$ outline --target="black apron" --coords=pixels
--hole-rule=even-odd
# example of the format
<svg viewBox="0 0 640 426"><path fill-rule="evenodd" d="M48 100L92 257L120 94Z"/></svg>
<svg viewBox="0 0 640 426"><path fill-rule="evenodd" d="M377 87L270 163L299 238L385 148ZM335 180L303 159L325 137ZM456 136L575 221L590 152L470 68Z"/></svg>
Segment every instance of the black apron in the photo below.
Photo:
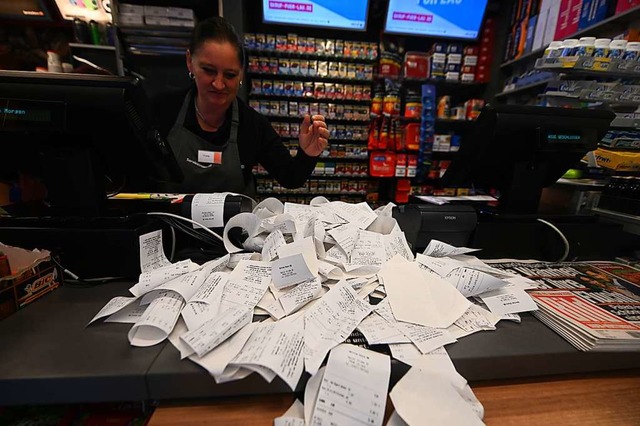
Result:
<svg viewBox="0 0 640 426"><path fill-rule="evenodd" d="M237 141L239 122L239 111L237 98L232 105L232 119L229 139L225 145L221 147L216 146L185 128L184 123L189 106L193 99L193 90L189 90L186 96L176 120L167 138L179 165L184 175L184 180L172 192L200 193L227 192L241 193L251 197L255 197L255 186L252 178L246 183L240 158ZM220 164L199 161L199 155L214 156L221 155L222 160Z"/></svg>

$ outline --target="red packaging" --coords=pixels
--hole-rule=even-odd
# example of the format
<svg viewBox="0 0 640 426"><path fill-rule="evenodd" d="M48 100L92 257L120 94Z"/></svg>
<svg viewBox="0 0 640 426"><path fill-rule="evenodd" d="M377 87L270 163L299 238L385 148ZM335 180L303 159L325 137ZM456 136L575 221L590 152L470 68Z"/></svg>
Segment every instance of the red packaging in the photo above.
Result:
<svg viewBox="0 0 640 426"><path fill-rule="evenodd" d="M369 171L371 176L376 177L393 177L395 173L396 154L391 151L377 151L371 153L370 160Z"/></svg>
<svg viewBox="0 0 640 426"><path fill-rule="evenodd" d="M417 168L417 156L413 154L411 154L407 156L407 177L414 177L416 176Z"/></svg>
<svg viewBox="0 0 640 426"><path fill-rule="evenodd" d="M423 78L428 78L430 69L429 64L428 55L423 52L408 52L405 54L404 65L404 76L408 78L414 78L418 79Z"/></svg>
<svg viewBox="0 0 640 426"><path fill-rule="evenodd" d="M478 53L478 47L476 46L465 46L463 51L463 55L467 56L467 55L471 56L479 54Z"/></svg>
<svg viewBox="0 0 640 426"><path fill-rule="evenodd" d="M407 173L407 159L406 154L397 154L396 157L395 176L398 177L406 177Z"/></svg>
<svg viewBox="0 0 640 426"><path fill-rule="evenodd" d="M404 141L406 149L411 150L418 150L420 142L420 123L410 123L405 126L404 133Z"/></svg>
<svg viewBox="0 0 640 426"><path fill-rule="evenodd" d="M640 5L640 0L617 0L615 12L615 14L618 14L623 12L636 6Z"/></svg>
<svg viewBox="0 0 640 426"><path fill-rule="evenodd" d="M582 0L561 0L558 18L555 31L554 40L562 40L577 32L580 18L580 14L582 6Z"/></svg>
<svg viewBox="0 0 640 426"><path fill-rule="evenodd" d="M396 187L397 192L398 191L407 191L407 192L411 190L411 184L410 179L398 179Z"/></svg>

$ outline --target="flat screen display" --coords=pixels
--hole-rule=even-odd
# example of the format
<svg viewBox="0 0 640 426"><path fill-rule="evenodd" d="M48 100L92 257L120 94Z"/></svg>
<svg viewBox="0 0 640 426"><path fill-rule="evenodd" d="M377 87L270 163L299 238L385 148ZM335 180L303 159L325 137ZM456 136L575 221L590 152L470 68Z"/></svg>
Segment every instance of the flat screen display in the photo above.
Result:
<svg viewBox="0 0 640 426"><path fill-rule="evenodd" d="M385 32L389 33L465 39L474 39L478 37L488 0L390 0L385 23Z"/></svg>
<svg viewBox="0 0 640 426"><path fill-rule="evenodd" d="M46 20L50 20L50 16L48 11L42 0L0 0L0 18L11 19L25 19Z"/></svg>
<svg viewBox="0 0 640 426"><path fill-rule="evenodd" d="M285 1L263 0L263 22L269 23L334 28L362 31L366 30L366 24L369 0L299 0Z"/></svg>
<svg viewBox="0 0 640 426"><path fill-rule="evenodd" d="M22 131L45 130L62 130L65 126L66 106L63 102L41 101L37 101L13 99L4 99L0 98L0 130Z"/></svg>

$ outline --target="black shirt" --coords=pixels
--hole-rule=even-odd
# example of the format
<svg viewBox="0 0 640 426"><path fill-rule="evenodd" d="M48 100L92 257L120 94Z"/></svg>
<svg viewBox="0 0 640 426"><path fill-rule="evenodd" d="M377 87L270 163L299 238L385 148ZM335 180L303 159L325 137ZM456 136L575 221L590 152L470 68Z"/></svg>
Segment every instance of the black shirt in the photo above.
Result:
<svg viewBox="0 0 640 426"><path fill-rule="evenodd" d="M311 157L305 154L303 150L299 148L296 156L292 157L267 119L251 108L243 101L238 98L239 115L238 144L240 159L246 181L250 181L253 167L259 163L284 187L292 189L302 186L315 168L317 157ZM164 94L156 98L153 103L153 112L155 123L160 133L166 138L174 124L187 92L185 91ZM209 132L202 130L197 120L193 101L188 107L184 125L187 129L218 147L224 146L228 142L231 125L231 107L227 111L224 124L215 132Z"/></svg>

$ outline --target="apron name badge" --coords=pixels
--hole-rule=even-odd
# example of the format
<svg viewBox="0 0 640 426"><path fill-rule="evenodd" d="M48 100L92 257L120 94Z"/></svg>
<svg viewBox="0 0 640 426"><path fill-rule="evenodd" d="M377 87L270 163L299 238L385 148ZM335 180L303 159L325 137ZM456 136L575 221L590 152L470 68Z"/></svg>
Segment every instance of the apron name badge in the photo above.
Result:
<svg viewBox="0 0 640 426"><path fill-rule="evenodd" d="M222 164L222 151L212 151L198 150L198 162L202 163L215 164Z"/></svg>

